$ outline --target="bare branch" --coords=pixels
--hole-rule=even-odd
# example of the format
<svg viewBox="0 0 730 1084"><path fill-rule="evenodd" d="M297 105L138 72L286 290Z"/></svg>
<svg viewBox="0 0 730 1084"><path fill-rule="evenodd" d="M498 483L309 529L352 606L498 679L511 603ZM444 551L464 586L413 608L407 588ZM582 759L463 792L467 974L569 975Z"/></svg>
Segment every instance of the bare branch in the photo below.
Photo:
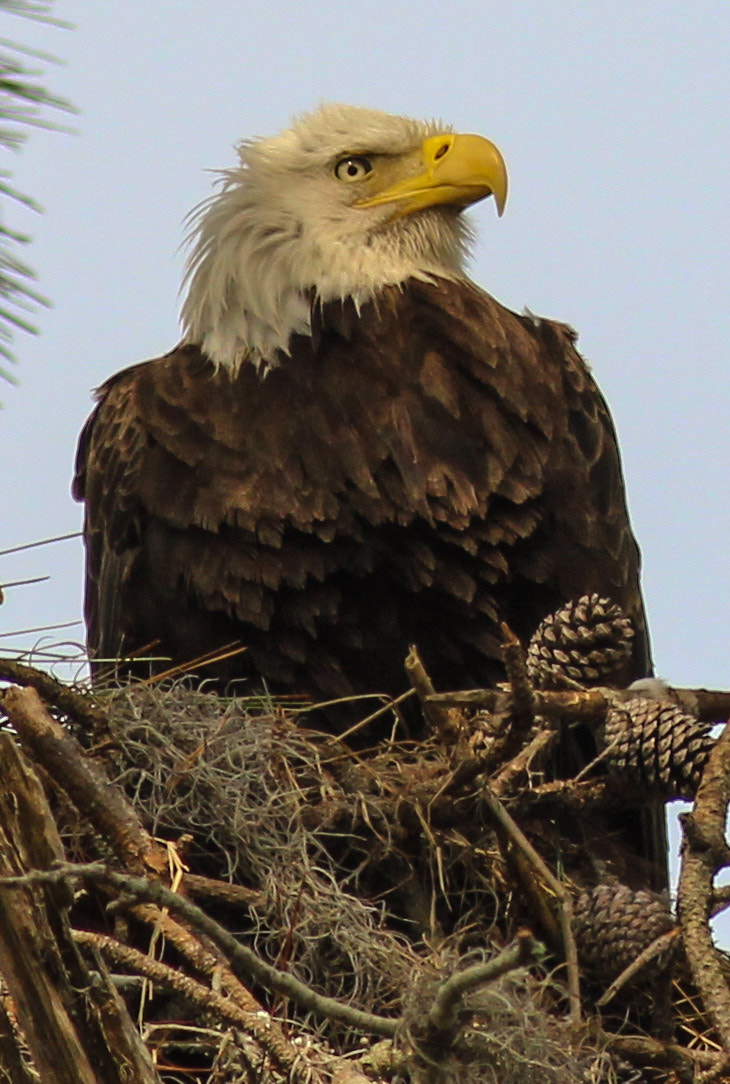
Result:
<svg viewBox="0 0 730 1084"><path fill-rule="evenodd" d="M76 739L49 715L35 688L21 688L10 687L2 698L2 704L22 741L32 752L34 757L65 792L80 811L88 815L99 832L108 839L123 862L138 872L150 870L163 874L167 867L167 854L145 831L137 814L118 788L110 786L109 781L100 768L87 758Z"/></svg>
<svg viewBox="0 0 730 1084"><path fill-rule="evenodd" d="M67 913L73 898L66 885L33 882L25 871L38 864L47 865L62 855L62 846L40 782L10 735L0 735L3 786L0 790L0 871L13 871L9 879L26 883L22 890L0 893L0 968L17 1007L18 1018L40 1076L48 1084L95 1084L98 1079L120 1084L128 1072L142 1084L159 1084L159 1078L120 1000L102 974L100 983L92 984L87 969L70 936Z"/></svg>
<svg viewBox="0 0 730 1084"><path fill-rule="evenodd" d="M524 966L544 953L544 946L535 940L530 930L524 929L519 931L514 942L492 959L455 972L438 987L428 1014L426 1039L442 1041L445 1034L453 1033L458 1024L459 1013L465 996L472 990L494 981L503 975Z"/></svg>
<svg viewBox="0 0 730 1084"><path fill-rule="evenodd" d="M502 652L510 688L513 718L513 739L517 748L521 747L525 737L535 724L535 696L527 670L524 651L518 637L504 621L500 626L502 638Z"/></svg>
<svg viewBox="0 0 730 1084"><path fill-rule="evenodd" d="M580 1019L580 993L577 949L572 929L573 910L571 897L562 883L554 875L519 827L496 795L485 789L482 796L491 814L500 826L553 890L558 902L561 932L568 977L568 987L571 1019L576 1025Z"/></svg>
<svg viewBox="0 0 730 1084"><path fill-rule="evenodd" d="M248 1012L233 1000L217 994L190 977L154 958L105 935L73 930L74 940L81 945L93 945L110 961L152 981L162 988L176 991L201 1010L214 1016L226 1024L239 1028L251 1035L282 1070L296 1080L301 1076L304 1083L309 1077L309 1073L305 1075L298 1072L298 1053L286 1039L276 1021L258 1007Z"/></svg>
<svg viewBox="0 0 730 1084"><path fill-rule="evenodd" d="M44 700L75 720L82 726L94 731L100 728L106 728L108 724L103 710L88 696L58 681L49 674L45 672L9 659L0 658L0 678L21 686L34 688Z"/></svg>
<svg viewBox="0 0 730 1084"><path fill-rule="evenodd" d="M650 962L662 953L668 950L680 936L680 930L675 928L657 938L642 951L616 978L596 1002L597 1009L603 1007L611 1001L624 986Z"/></svg>
<svg viewBox="0 0 730 1084"><path fill-rule="evenodd" d="M405 662L405 669L412 686L421 703L426 720L433 730L443 739L453 741L458 735L458 727L455 727L449 716L449 710L434 703L430 699L435 691L430 677L426 671L415 645L410 645Z"/></svg>
<svg viewBox="0 0 730 1084"><path fill-rule="evenodd" d="M534 690L535 713L551 718L567 715L577 721L601 721L608 707L618 699L629 699L637 694L629 689L619 693L614 689L599 687L581 691L565 690ZM668 687L666 697L704 721L714 722L730 717L730 692L700 688L682 688ZM428 701L444 706L482 708L492 711L497 709L503 692L489 688L445 693L435 693Z"/></svg>
<svg viewBox="0 0 730 1084"><path fill-rule="evenodd" d="M707 761L692 812L681 818L683 829L682 859L678 890L678 913L687 959L707 1011L713 1020L726 1054L730 1055L730 990L713 943L709 922L713 899L713 879L718 870L727 864L730 857L725 836L725 828L730 792L730 724L723 731Z"/></svg>
<svg viewBox="0 0 730 1084"><path fill-rule="evenodd" d="M57 863L53 869L32 871L25 876L0 878L0 887L17 888L37 884L60 884L75 878L112 886L121 892L139 900L145 900L178 915L199 932L210 938L226 956L234 970L239 969L271 991L289 997L304 1009L329 1019L338 1020L365 1031L391 1038L395 1034L398 1021L362 1011L317 993L291 974L280 971L268 964L190 901L160 884L149 879L116 872L100 864Z"/></svg>

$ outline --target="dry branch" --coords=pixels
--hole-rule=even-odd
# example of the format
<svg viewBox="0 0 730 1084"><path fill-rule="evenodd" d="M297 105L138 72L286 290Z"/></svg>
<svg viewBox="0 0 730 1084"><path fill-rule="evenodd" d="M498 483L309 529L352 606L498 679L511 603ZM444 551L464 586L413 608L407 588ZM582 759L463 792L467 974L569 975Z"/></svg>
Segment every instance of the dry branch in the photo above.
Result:
<svg viewBox="0 0 730 1084"><path fill-rule="evenodd" d="M225 955L234 969L242 971L273 992L288 997L306 1011L311 1011L326 1019L338 1020L369 1033L391 1038L396 1032L397 1021L363 1011L319 994L289 973L283 972L266 963L253 951L238 941L218 923L188 900L150 879L122 874L98 864L64 863L55 863L54 869L30 871L26 876L0 878L0 886L60 885L79 878L90 882L111 885L126 896L151 902L176 914L215 943Z"/></svg>
<svg viewBox="0 0 730 1084"><path fill-rule="evenodd" d="M145 831L137 814L118 788L110 786L108 778L86 755L75 738L50 716L35 688L10 687L2 698L2 703L22 742L53 779L66 793L76 807L90 819L99 833L109 841L123 862L137 872L148 871L163 873L167 867L167 856Z"/></svg>
<svg viewBox="0 0 730 1084"><path fill-rule="evenodd" d="M678 892L678 912L687 959L706 1008L714 1023L726 1054L730 1056L730 989L712 940L709 922L713 900L713 881L717 871L727 865L730 859L725 833L728 805L730 801L730 725L727 724L708 758L692 812L681 817L683 829L683 850Z"/></svg>
<svg viewBox="0 0 730 1084"><path fill-rule="evenodd" d="M619 693L614 689L597 687L585 690L534 690L535 713L550 718L568 716L574 721L598 722L603 718L607 709L618 699L629 699L637 694L630 689ZM713 722L727 719L730 715L730 691L668 687L665 694L667 699L679 705L702 721ZM489 711L498 711L504 694L501 690L479 689L460 692L436 693L428 698L430 702L444 707L479 708Z"/></svg>
<svg viewBox="0 0 730 1084"><path fill-rule="evenodd" d="M232 1025L251 1035L268 1054L284 1073L289 1074L294 1081L301 1077L297 1052L272 1023L271 1018L259 1010L246 1011L233 999L223 997L176 969L108 936L82 931L73 931L74 940L82 946L94 946L109 961L151 981L161 988L177 992L198 1009L226 1025Z"/></svg>
<svg viewBox="0 0 730 1084"><path fill-rule="evenodd" d="M680 934L679 929L673 929L657 938L640 953L616 978L596 1002L596 1007L601 1008L611 1002L625 985L631 981L646 965L666 951L675 943Z"/></svg>
<svg viewBox="0 0 730 1084"><path fill-rule="evenodd" d="M0 658L0 680L8 681L20 686L34 688L46 703L53 705L65 714L93 732L106 729L108 724L105 712L87 695L64 684L45 672L6 658Z"/></svg>
<svg viewBox="0 0 730 1084"><path fill-rule="evenodd" d="M405 671L422 706L424 715L428 723L437 734L444 740L452 741L458 736L458 729L450 719L448 710L434 703L430 699L435 691L430 677L426 671L417 649L415 645L410 645L405 662Z"/></svg>
<svg viewBox="0 0 730 1084"><path fill-rule="evenodd" d="M20 1048L20 1038L17 1028L10 1019L5 1004L5 990L0 997L0 1073L3 1084L38 1084L38 1077L23 1057Z"/></svg>
<svg viewBox="0 0 730 1084"><path fill-rule="evenodd" d="M21 738L28 746L37 760L65 791L79 810L108 842L124 866L138 873L149 871L155 876L167 873L168 853L147 833L133 808L119 788L111 785L101 769L88 759L79 745L49 714L34 688L9 688L3 698L3 705ZM251 994L229 970L220 956L203 947L195 936L157 908L142 903L135 911L136 916L166 938L201 973L211 975L219 972L224 989L246 1010L261 1008Z"/></svg>
<svg viewBox="0 0 730 1084"><path fill-rule="evenodd" d="M712 1073L721 1066L724 1057L716 1052L687 1049L674 1042L664 1042L647 1035L612 1035L604 1036L611 1050L635 1064L669 1074L670 1081L676 1077L683 1084L696 1084L704 1072Z"/></svg>
<svg viewBox="0 0 730 1084"><path fill-rule="evenodd" d="M512 737L516 748L521 748L535 723L535 696L527 669L524 651L518 638L506 623L502 623L500 627L502 638L502 652L509 684L513 718ZM517 749L505 751L506 756L512 756Z"/></svg>
<svg viewBox="0 0 730 1084"><path fill-rule="evenodd" d="M427 1044L448 1042L457 1027L464 998L471 990L491 982L505 974L538 959L544 952L543 947L534 938L531 931L525 929L518 932L515 942L492 959L456 972L443 982L437 989L427 1017L427 1025L424 1039Z"/></svg>
<svg viewBox="0 0 730 1084"><path fill-rule="evenodd" d="M575 1025L580 1021L580 987L577 949L572 929L573 908L571 898L564 884L554 875L496 796L485 789L483 799L491 814L519 850L533 866L554 892L557 903L562 940L562 944L568 976L568 989L571 1019Z"/></svg>
<svg viewBox="0 0 730 1084"><path fill-rule="evenodd" d="M572 895L625 868L610 849L583 849L583 826L607 825L637 799L636 788L619 777L535 779L561 733L575 722L601 720L608 705L625 695L615 690L537 692L523 712L514 706L520 686L519 657L510 663L511 687L477 694L493 706L470 735L467 715L444 706L462 697L431 693L426 674L415 680L420 694L454 730L457 742L442 740L448 728L432 726L426 740L393 741L352 753L341 740L299 727L292 712L185 690L129 688L108 697L113 754L105 763L121 780L114 785L29 689L8 691L5 707L54 796L58 822L83 857L99 854L108 865L85 861L49 870L51 858L14 883L13 893L54 892L81 875L89 885L73 912L95 932L77 935L93 951L122 970L146 977L205 1020L198 1048L220 1036L214 1079L228 1082L230 1051L268 1084L288 1074L300 1083L351 1047L358 1035L411 1035L404 1071L423 1084L437 1065L445 1084L471 1084L509 1048L539 1080L573 1084L579 1063L601 1080L608 1061L603 1039L589 1040L591 1001L579 1021L579 971L571 923ZM490 986L491 967L507 959L499 949L530 923L566 958L569 1017L561 968L548 980L533 968ZM718 1072L718 1058L659 1043L641 1047L631 1060L688 1081L690 1072ZM179 892L167 888L170 845L162 847L152 834L189 840ZM146 933L135 919L145 923L167 947L162 961L143 954ZM162 1041L169 1054L189 1025L184 1017ZM464 968L486 941L496 955L492 962ZM118 937L110 938L98 905L109 899ZM603 995L616 998L633 971L628 968ZM697 1009L694 1034L700 1045L708 1024ZM249 1035L241 1047L222 1036L231 1028ZM313 1026L332 1043L330 1051L303 1030ZM363 1062L353 1062L353 1082L364 1084ZM631 966L635 972L660 946L654 945ZM248 986L276 1008L264 1012ZM503 1081L532 1080L509 1068ZM534 1038L521 1040L521 1019ZM642 1026L641 1008L629 1020ZM326 1070L344 1076L333 1060ZM621 999L612 1020L625 1014Z"/></svg>
<svg viewBox="0 0 730 1084"><path fill-rule="evenodd" d="M66 915L73 898L67 885L34 885L25 879L28 871L38 866L44 867L62 858L62 846L39 780L25 762L13 740L6 734L0 735L3 786L0 792L0 868L9 880L25 880L24 888L0 890L0 970L16 1003L18 1018L43 1084L97 1084L99 1076L110 1084L127 1081L132 1070L140 1084L159 1084L159 1078L138 1038L120 1017L127 1015L113 992L103 984L94 986L72 940Z"/></svg>
<svg viewBox="0 0 730 1084"><path fill-rule="evenodd" d="M553 724L545 723L526 745L504 765L490 783L490 787L493 793L500 797L506 797L526 788L527 777L530 771L546 759L559 738L559 729Z"/></svg>

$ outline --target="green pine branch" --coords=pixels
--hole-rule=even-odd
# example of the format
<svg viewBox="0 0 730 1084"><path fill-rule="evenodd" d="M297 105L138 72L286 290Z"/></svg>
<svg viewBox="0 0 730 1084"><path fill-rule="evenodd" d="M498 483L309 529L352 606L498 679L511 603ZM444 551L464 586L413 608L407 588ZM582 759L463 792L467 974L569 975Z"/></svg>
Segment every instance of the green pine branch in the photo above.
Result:
<svg viewBox="0 0 730 1084"><path fill-rule="evenodd" d="M67 131L51 120L55 110L73 112L73 107L66 100L51 93L44 84L45 70L48 64L58 63L57 58L0 37L0 150L19 151L34 127ZM12 347L15 331L38 332L31 319L40 307L48 306L48 300L33 287L37 275L18 255L18 246L29 242L29 236L12 229L7 223L8 209L15 202L40 212L40 207L32 198L13 187L11 170L0 169L0 357L11 363L16 360ZM0 0L0 14L20 15L61 27L69 26L52 16L52 0ZM0 377L15 383L14 377L7 368L0 366Z"/></svg>

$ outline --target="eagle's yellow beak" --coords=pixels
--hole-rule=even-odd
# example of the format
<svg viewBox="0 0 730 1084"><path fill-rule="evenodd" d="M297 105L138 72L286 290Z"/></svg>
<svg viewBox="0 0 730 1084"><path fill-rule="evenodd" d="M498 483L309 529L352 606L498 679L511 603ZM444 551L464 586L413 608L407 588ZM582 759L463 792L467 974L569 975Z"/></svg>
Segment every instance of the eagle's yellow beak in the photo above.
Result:
<svg viewBox="0 0 730 1084"><path fill-rule="evenodd" d="M479 135L448 133L427 138L418 152L419 163L414 175L398 180L381 191L357 201L353 206L365 208L393 203L396 216L403 216L437 204L453 204L464 207L490 195L494 196L498 214L502 214L506 200L508 184L506 167L501 153L493 143Z"/></svg>

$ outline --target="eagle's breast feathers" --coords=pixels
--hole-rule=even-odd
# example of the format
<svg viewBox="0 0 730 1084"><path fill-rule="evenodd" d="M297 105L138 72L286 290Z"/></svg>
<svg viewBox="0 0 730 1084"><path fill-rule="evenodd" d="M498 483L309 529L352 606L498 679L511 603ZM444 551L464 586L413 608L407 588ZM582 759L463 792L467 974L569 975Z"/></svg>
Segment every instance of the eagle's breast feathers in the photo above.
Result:
<svg viewBox="0 0 730 1084"><path fill-rule="evenodd" d="M332 696L395 682L406 643L416 639L441 680L458 684L484 682L497 674L497 621L507 619L523 636L561 600L595 589L619 599L639 621L636 548L627 525L619 463L609 415L569 334L562 326L512 314L470 284L442 281L387 288L354 318L339 301L317 308L315 335L292 338L289 354L262 379L251 364L234 373L213 366L197 347L187 346L121 374L106 385L83 442L77 491L87 501L89 538L97 553L88 603L92 641L106 658L151 642L159 635L173 659L245 635L251 672L265 674L271 684ZM203 615L193 637L194 613Z"/></svg>

